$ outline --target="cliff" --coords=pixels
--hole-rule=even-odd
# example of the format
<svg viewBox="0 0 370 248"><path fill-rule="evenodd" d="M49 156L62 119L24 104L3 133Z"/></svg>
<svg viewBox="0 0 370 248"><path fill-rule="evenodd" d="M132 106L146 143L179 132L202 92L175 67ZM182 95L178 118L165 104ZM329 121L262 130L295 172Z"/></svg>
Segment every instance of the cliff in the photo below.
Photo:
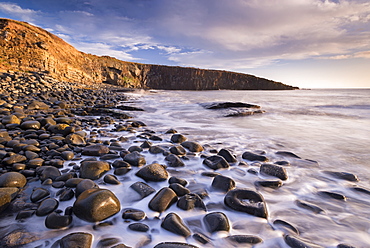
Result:
<svg viewBox="0 0 370 248"><path fill-rule="evenodd" d="M215 70L144 64L123 61L107 56L97 56L80 52L60 38L47 31L24 22L5 19L0 19L0 71L21 71L46 72L55 79L63 81L90 83L107 83L130 88L183 90L205 90L224 89L247 90L288 90L297 88L280 83L246 74Z"/></svg>

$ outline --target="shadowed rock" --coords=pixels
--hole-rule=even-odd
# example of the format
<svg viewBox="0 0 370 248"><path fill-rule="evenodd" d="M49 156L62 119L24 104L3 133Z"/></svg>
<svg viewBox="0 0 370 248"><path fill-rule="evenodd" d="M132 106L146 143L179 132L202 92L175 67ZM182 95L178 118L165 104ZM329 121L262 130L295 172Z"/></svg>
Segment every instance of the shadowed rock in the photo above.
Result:
<svg viewBox="0 0 370 248"><path fill-rule="evenodd" d="M204 158L203 164L204 164L208 167L214 170L220 169L223 168L229 168L230 166L228 162L226 161L224 157L217 155L213 155L215 156L211 156L205 159Z"/></svg>
<svg viewBox="0 0 370 248"><path fill-rule="evenodd" d="M213 179L212 184L212 188L213 188L220 191L227 192L235 188L236 183L235 182L233 179L222 175L218 175Z"/></svg>
<svg viewBox="0 0 370 248"><path fill-rule="evenodd" d="M250 161L254 161L267 162L268 160L269 159L265 156L250 152L247 151L242 154L242 158Z"/></svg>
<svg viewBox="0 0 370 248"><path fill-rule="evenodd" d="M220 212L214 212L206 215L205 214L204 221L209 232L214 233L212 232L223 231L228 231L230 230L230 226L229 221L227 217L224 213Z"/></svg>

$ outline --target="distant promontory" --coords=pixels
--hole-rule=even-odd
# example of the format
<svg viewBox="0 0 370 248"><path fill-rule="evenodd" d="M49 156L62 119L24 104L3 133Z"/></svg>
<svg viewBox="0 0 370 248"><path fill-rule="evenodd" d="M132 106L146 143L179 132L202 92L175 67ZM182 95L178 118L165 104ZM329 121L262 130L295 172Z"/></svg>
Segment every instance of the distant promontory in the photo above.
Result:
<svg viewBox="0 0 370 248"><path fill-rule="evenodd" d="M184 67L145 64L122 61L108 56L97 56L80 52L60 38L41 28L23 22L6 19L0 19L0 72L14 71L47 73L57 80L90 84L105 83L122 86L128 88L178 90L216 90L220 89L241 90L290 90L299 88L247 74L218 70L212 70Z"/></svg>

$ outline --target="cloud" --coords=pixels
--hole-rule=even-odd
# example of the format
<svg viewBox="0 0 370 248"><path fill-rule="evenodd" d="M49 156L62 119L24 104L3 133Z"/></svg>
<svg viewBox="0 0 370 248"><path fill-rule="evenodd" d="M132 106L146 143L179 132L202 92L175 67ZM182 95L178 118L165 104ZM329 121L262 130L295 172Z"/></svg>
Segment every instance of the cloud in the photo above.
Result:
<svg viewBox="0 0 370 248"><path fill-rule="evenodd" d="M0 2L0 12L2 12L16 17L22 20L30 22L34 21L35 18L38 13L39 12L31 9L24 9L19 6L19 5L12 3L4 2Z"/></svg>
<svg viewBox="0 0 370 248"><path fill-rule="evenodd" d="M344 59L354 57L369 58L370 44L370 3L366 0L343 0L339 1L323 0L235 0L231 1L227 0L125 0L121 1L107 0L90 0L83 3L74 1L64 4L53 5L53 9L48 9L47 0L33 0L33 10L25 8L9 3L0 3L0 10L30 18L37 15L36 24L54 31L54 33L66 38L68 42L83 51L99 55L110 55L127 60L146 60L156 52L167 60L168 64L234 70L253 68L277 63L282 60L293 60L325 58L336 59ZM152 59L149 63L157 63Z"/></svg>

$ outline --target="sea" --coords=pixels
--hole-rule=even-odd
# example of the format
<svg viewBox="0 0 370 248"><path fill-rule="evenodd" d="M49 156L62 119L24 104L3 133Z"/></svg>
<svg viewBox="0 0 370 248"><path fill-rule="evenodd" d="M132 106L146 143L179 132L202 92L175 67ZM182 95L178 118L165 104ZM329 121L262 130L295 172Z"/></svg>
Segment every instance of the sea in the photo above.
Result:
<svg viewBox="0 0 370 248"><path fill-rule="evenodd" d="M118 176L121 185L108 185L98 179L99 186L113 191L121 202L121 208L136 208L145 211L147 218L141 222L149 226L150 230L145 233L135 232L128 229L129 222L123 220L120 213L107 220L115 224L95 229L92 224L75 218L72 226L65 230L56 231L45 228L38 217L34 216L31 221L27 220L27 226L44 234L45 240L34 243L40 247L53 247L53 243L62 236L72 232L88 232L94 235L93 247L97 247L101 239L117 238L127 246L149 248L163 242L178 242L187 243L200 247L252 247L245 244L230 243L226 238L231 235L252 235L260 237L263 241L253 247L264 248L289 248L283 237L289 234L311 245L304 247L323 247L334 248L341 244L347 244L356 247L370 247L370 89L312 89L310 90L276 91L234 91L228 90L206 91L166 91L162 90L140 91L125 93L130 99L122 104L143 108L144 111L130 112L134 120L141 120L147 125L137 132L116 132L106 139L124 136L128 140L121 145L126 148L134 145L140 145L144 140L138 138L140 132L150 132L162 138L162 141L151 141L155 145L166 147L171 146L169 130L174 129L188 138L201 144L205 149L201 154L195 153L184 160L185 167L177 168L168 168L170 175L180 177L187 180L192 190L206 190L209 196L203 199L208 211L194 209L187 211L179 209L175 204L163 213L154 212L147 207L152 195L140 200L129 186L142 179L135 176L135 169L124 176ZM232 210L224 206L225 193L214 190L211 186L213 178L201 174L212 170L203 165L204 156L214 155L213 150L228 149L236 156L238 162L231 164L230 168L215 171L236 181L236 188L244 188L258 191L265 199L268 211L267 219ZM283 161L289 162L285 166L288 176L282 186L275 189L256 186L255 182L259 180L276 180L276 178L258 173L261 163L244 160L241 155L247 151L263 154L272 162ZM193 233L201 233L209 238L209 244L201 244L191 236L187 238L172 233L161 228L161 221L170 212L176 212ZM206 109L206 105L223 102L240 102L258 105L265 112L244 116L226 117L233 109ZM231 230L213 233L209 233L204 222L204 215L213 212L223 212L229 220ZM162 154L152 154L146 150L141 153L146 156L147 164L156 162L166 166L167 162ZM350 181L338 178L331 172L344 172L356 175L359 181ZM168 185L168 182L149 183L156 191ZM72 201L60 202L59 209L63 210L74 203ZM302 206L299 202L318 207L321 211L313 211ZM336 193L346 198L336 199L320 192Z"/></svg>

